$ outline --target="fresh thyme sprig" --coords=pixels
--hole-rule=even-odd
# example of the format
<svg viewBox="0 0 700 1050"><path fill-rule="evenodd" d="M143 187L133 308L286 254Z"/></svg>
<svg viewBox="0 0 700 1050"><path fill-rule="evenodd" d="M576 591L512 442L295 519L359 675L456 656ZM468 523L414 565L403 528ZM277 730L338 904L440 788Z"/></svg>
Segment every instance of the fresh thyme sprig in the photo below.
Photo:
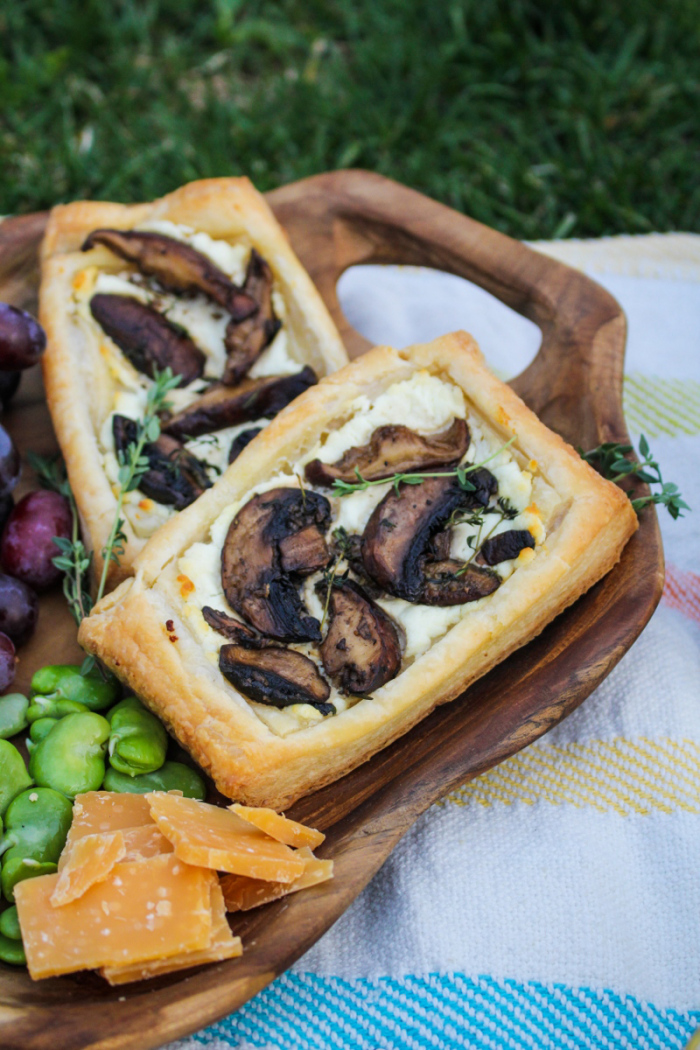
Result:
<svg viewBox="0 0 700 1050"><path fill-rule="evenodd" d="M338 479L333 482L332 495L342 497L379 485L392 484L398 496L400 484L417 485L421 484L425 479L435 477L457 477L460 487L466 491L474 491L476 487L469 479L469 475L492 460L502 452L509 448L515 440L515 436L485 459L478 463L461 466L452 471L397 473L387 478L376 480L367 480L361 474L357 467L354 472L359 480L355 483L349 483Z"/></svg>
<svg viewBox="0 0 700 1050"><path fill-rule="evenodd" d="M606 478L616 483L626 478L637 479L650 485L661 485L660 490L649 495L630 499L633 507L637 513L650 503L664 505L673 519L683 516L682 511L692 509L682 498L677 485L663 480L659 464L652 456L647 439L641 434L639 442L639 452L642 462L635 462L625 457L634 450L632 445L611 442L605 443L587 452L579 451L584 460L595 467Z"/></svg>
<svg viewBox="0 0 700 1050"><path fill-rule="evenodd" d="M179 384L181 376L174 376L170 367L161 372L155 372L153 385L148 390L144 417L137 425L137 439L124 450L118 453L119 469L117 478L118 482L117 505L113 522L107 541L102 550L103 566L96 598L97 603L104 595L110 564L118 565L127 539L124 529L125 522L122 513L125 494L137 488L140 480L149 467L149 459L144 454L145 444L156 442L160 434L160 421L158 413L168 409L167 394Z"/></svg>
<svg viewBox="0 0 700 1050"><path fill-rule="evenodd" d="M80 525L76 503L68 481L65 465L60 455L50 458L29 452L27 457L29 464L37 475L43 487L58 492L68 500L71 512L71 538L54 537L53 541L61 553L52 559L53 564L63 572L63 591L70 610L77 624L90 613L93 603L90 595L88 582L92 559L92 553L87 551L80 536Z"/></svg>

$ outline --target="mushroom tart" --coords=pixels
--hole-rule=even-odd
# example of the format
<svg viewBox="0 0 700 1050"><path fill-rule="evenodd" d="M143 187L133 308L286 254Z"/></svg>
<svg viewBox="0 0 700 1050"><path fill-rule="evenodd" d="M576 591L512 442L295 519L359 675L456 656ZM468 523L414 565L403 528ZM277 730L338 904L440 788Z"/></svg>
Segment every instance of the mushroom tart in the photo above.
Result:
<svg viewBox="0 0 700 1050"><path fill-rule="evenodd" d="M150 390L160 374L169 368L179 383L168 394L159 440L145 448L150 467L124 501L126 545L119 567L110 570L110 585L129 574L134 557L158 528L201 495L281 409L320 378L348 362L340 338L316 290L267 205L247 179L210 179L190 184L154 203L129 206L82 201L52 210L42 248L41 319L49 337L44 366L47 399L80 512L100 571L101 552L114 516L120 458L135 441Z"/></svg>
<svg viewBox="0 0 700 1050"><path fill-rule="evenodd" d="M611 569L638 523L628 499L616 486L600 477L487 369L471 336L459 333L403 350L376 348L304 393L242 450L223 478L151 538L135 563L136 575L102 601L80 628L80 640L146 701L229 797L279 808L343 775L419 722L438 704L454 699L479 677L541 631L545 625Z"/></svg>

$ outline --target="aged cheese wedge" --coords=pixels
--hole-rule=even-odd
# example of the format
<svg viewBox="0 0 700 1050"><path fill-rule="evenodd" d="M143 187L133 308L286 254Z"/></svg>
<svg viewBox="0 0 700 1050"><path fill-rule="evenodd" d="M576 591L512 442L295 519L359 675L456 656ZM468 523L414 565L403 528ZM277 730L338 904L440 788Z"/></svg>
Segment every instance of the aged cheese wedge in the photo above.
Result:
<svg viewBox="0 0 700 1050"><path fill-rule="evenodd" d="M102 833L88 835L74 841L67 853L66 860L62 867L54 890L51 896L51 904L55 907L63 906L80 897L92 886L104 880L110 873L116 864L125 858L126 852L124 837L121 831Z"/></svg>
<svg viewBox="0 0 700 1050"><path fill-rule="evenodd" d="M333 861L315 858L309 847L304 847L298 851L298 855L304 858L306 866L302 875L291 884L267 881L229 874L221 877L221 885L227 910L231 912L246 911L298 891L327 881L333 877Z"/></svg>
<svg viewBox="0 0 700 1050"><path fill-rule="evenodd" d="M73 809L73 819L61 857L58 863L58 871L62 870L72 846L79 838L98 833L107 833L139 826L149 825L153 826L153 820L150 814L150 807L144 795L101 791L94 791L76 796Z"/></svg>
<svg viewBox="0 0 700 1050"><path fill-rule="evenodd" d="M226 917L226 909L222 892L218 882L213 882L211 890L212 935L210 947L203 949L184 953L161 960L121 967L105 967L100 970L101 975L114 985L145 979L182 969L189 968L211 962L217 962L240 956L243 950L241 939L231 933Z"/></svg>
<svg viewBox="0 0 700 1050"><path fill-rule="evenodd" d="M110 966L121 966L174 956L208 947L211 939L212 923L210 903L212 872L182 863L173 853L144 861L117 864L105 881L91 887L82 897L58 908L52 907L51 898L61 875L47 875L25 880L18 884L15 895L30 976L35 980L81 970Z"/></svg>
<svg viewBox="0 0 700 1050"><path fill-rule="evenodd" d="M124 829L122 833L126 849L124 860L131 861L146 860L157 855L173 852L173 845L160 831L155 824Z"/></svg>
<svg viewBox="0 0 700 1050"><path fill-rule="evenodd" d="M152 815L162 833L173 843L175 854L187 863L226 872L285 883L291 883L304 872L305 861L287 847L228 810L187 798L161 793L151 793L146 796L150 804Z"/></svg>
<svg viewBox="0 0 700 1050"><path fill-rule="evenodd" d="M299 848L303 847L316 848L325 840L325 835L321 832L294 821L276 812L272 809L261 807L249 807L236 803L227 807L242 818L255 826L273 838L291 847Z"/></svg>

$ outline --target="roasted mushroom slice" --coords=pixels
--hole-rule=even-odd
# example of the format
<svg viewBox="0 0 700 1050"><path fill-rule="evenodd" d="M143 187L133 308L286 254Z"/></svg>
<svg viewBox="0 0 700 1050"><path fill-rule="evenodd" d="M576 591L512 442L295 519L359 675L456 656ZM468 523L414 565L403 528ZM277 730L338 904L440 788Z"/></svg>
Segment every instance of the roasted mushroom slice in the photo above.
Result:
<svg viewBox="0 0 700 1050"><path fill-rule="evenodd" d="M155 277L163 288L176 292L200 292L220 305L237 320L241 321L257 311L257 301L249 294L240 288L206 256L179 240L157 233L108 229L98 229L91 233L82 246L83 251L91 250L97 243L103 245L122 258L135 264L143 274Z"/></svg>
<svg viewBox="0 0 700 1050"><path fill-rule="evenodd" d="M375 508L364 530L362 550L364 568L369 576L390 593L413 602L420 601L424 564L432 536L443 528L454 510L471 505L472 493L465 492L454 477L450 476L427 477L420 485L400 485L397 492L392 489Z"/></svg>
<svg viewBox="0 0 700 1050"><path fill-rule="evenodd" d="M90 302L90 310L96 321L137 369L154 379L156 371L170 367L174 375L181 376L181 385L187 385L202 375L206 359L203 353L182 329L173 325L163 316L154 309L131 296L99 293L93 296Z"/></svg>
<svg viewBox="0 0 700 1050"><path fill-rule="evenodd" d="M522 549L535 548L535 542L531 533L527 530L509 530L488 539L482 544L479 554L479 560L487 565L492 566L504 561L517 557Z"/></svg>
<svg viewBox="0 0 700 1050"><path fill-rule="evenodd" d="M367 445L349 448L335 464L324 463L317 459L310 462L306 467L306 477L313 484L331 486L335 481L356 482L358 473L367 480L378 480L414 470L425 470L459 462L466 452L469 444L469 430L465 421L461 419L455 419L447 431L434 437L423 437L405 425L388 425L377 428L373 433Z"/></svg>
<svg viewBox="0 0 700 1050"><path fill-rule="evenodd" d="M419 599L422 604L441 606L461 605L487 596L492 593L500 586L501 580L497 574L487 569L479 568L454 559L450 559L440 562L425 563L424 568L424 578Z"/></svg>
<svg viewBox="0 0 700 1050"><path fill-rule="evenodd" d="M163 427L164 431L180 439L198 436L251 420L272 417L304 391L317 382L316 373L308 365L294 375L265 377L257 379L246 379L233 388L219 383L212 384L203 395L183 410L166 420Z"/></svg>
<svg viewBox="0 0 700 1050"><path fill-rule="evenodd" d="M223 645L219 654L219 667L223 675L243 694L256 702L282 708L296 704L309 704L315 707L323 714L332 714L335 710L332 704L327 703L330 693L330 688L313 661L297 651L278 647L266 647L254 650L234 644Z"/></svg>
<svg viewBox="0 0 700 1050"><path fill-rule="evenodd" d="M258 648L266 644L253 630L223 611L214 609L208 606L204 606L201 611L205 622L216 631L231 641L249 648Z"/></svg>
<svg viewBox="0 0 700 1050"><path fill-rule="evenodd" d="M299 488L279 487L253 497L242 507L230 525L222 551L222 580L224 593L231 607L262 634L286 642L321 641L319 621L308 615L298 592L298 585L284 569L282 547L285 541L297 533L314 528L322 538L330 523L330 505L324 497L314 492L302 492Z"/></svg>
<svg viewBox="0 0 700 1050"><path fill-rule="evenodd" d="M283 571L287 573L294 573L304 576L309 575L326 567L330 559L330 553L325 538L316 525L312 524L305 527L280 541L279 546L281 565Z"/></svg>
<svg viewBox="0 0 700 1050"><path fill-rule="evenodd" d="M328 604L329 628L320 650L324 669L341 693L369 694L396 676L401 666L401 650L397 630L390 617L353 581L348 580L332 584ZM325 601L327 584L321 583L317 589Z"/></svg>
<svg viewBox="0 0 700 1050"><path fill-rule="evenodd" d="M239 433L233 440L229 451L228 460L229 465L235 461L244 449L261 431L262 427L251 427Z"/></svg>
<svg viewBox="0 0 700 1050"><path fill-rule="evenodd" d="M227 360L222 382L230 385L240 381L265 348L270 344L281 327L281 322L275 317L272 301L272 272L268 264L253 247L249 260L245 281L244 290L258 306L257 313L243 321L234 317L227 327L225 335L225 346L227 354Z"/></svg>
<svg viewBox="0 0 700 1050"><path fill-rule="evenodd" d="M469 473L468 480L474 488L469 493L471 506L476 506L487 507L491 496L497 492L498 488L497 480L492 473L483 466Z"/></svg>
<svg viewBox="0 0 700 1050"><path fill-rule="evenodd" d="M149 468L139 479L138 487L147 496L164 505L174 505L178 511L191 504L211 483L203 463L174 439L162 433L156 442L145 444L142 454L148 459ZM114 414L112 428L117 453L125 453L129 446L137 442L137 424L129 418Z"/></svg>

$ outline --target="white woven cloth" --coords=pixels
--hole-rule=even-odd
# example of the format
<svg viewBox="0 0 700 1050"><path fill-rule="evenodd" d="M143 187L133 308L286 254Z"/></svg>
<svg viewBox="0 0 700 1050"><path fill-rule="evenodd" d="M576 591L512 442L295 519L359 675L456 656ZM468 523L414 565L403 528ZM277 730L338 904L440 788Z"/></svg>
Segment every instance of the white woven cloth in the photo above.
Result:
<svg viewBox="0 0 700 1050"><path fill-rule="evenodd" d="M694 512L677 522L660 512L668 568L663 601L636 645L584 706L544 738L435 806L418 821L368 888L328 934L286 975L231 1018L177 1045L188 1050L203 1046L291 1050L435 1048L664 1048L685 1046L700 1016L700 236L657 235L535 246L595 276L623 304L629 324L624 405L631 432L645 433L668 479L677 482ZM485 293L460 279L418 268L372 267L351 271L340 280L340 298L348 318L369 340L401 346L462 327L474 333L493 368L505 378L518 374L538 350L539 330Z"/></svg>

